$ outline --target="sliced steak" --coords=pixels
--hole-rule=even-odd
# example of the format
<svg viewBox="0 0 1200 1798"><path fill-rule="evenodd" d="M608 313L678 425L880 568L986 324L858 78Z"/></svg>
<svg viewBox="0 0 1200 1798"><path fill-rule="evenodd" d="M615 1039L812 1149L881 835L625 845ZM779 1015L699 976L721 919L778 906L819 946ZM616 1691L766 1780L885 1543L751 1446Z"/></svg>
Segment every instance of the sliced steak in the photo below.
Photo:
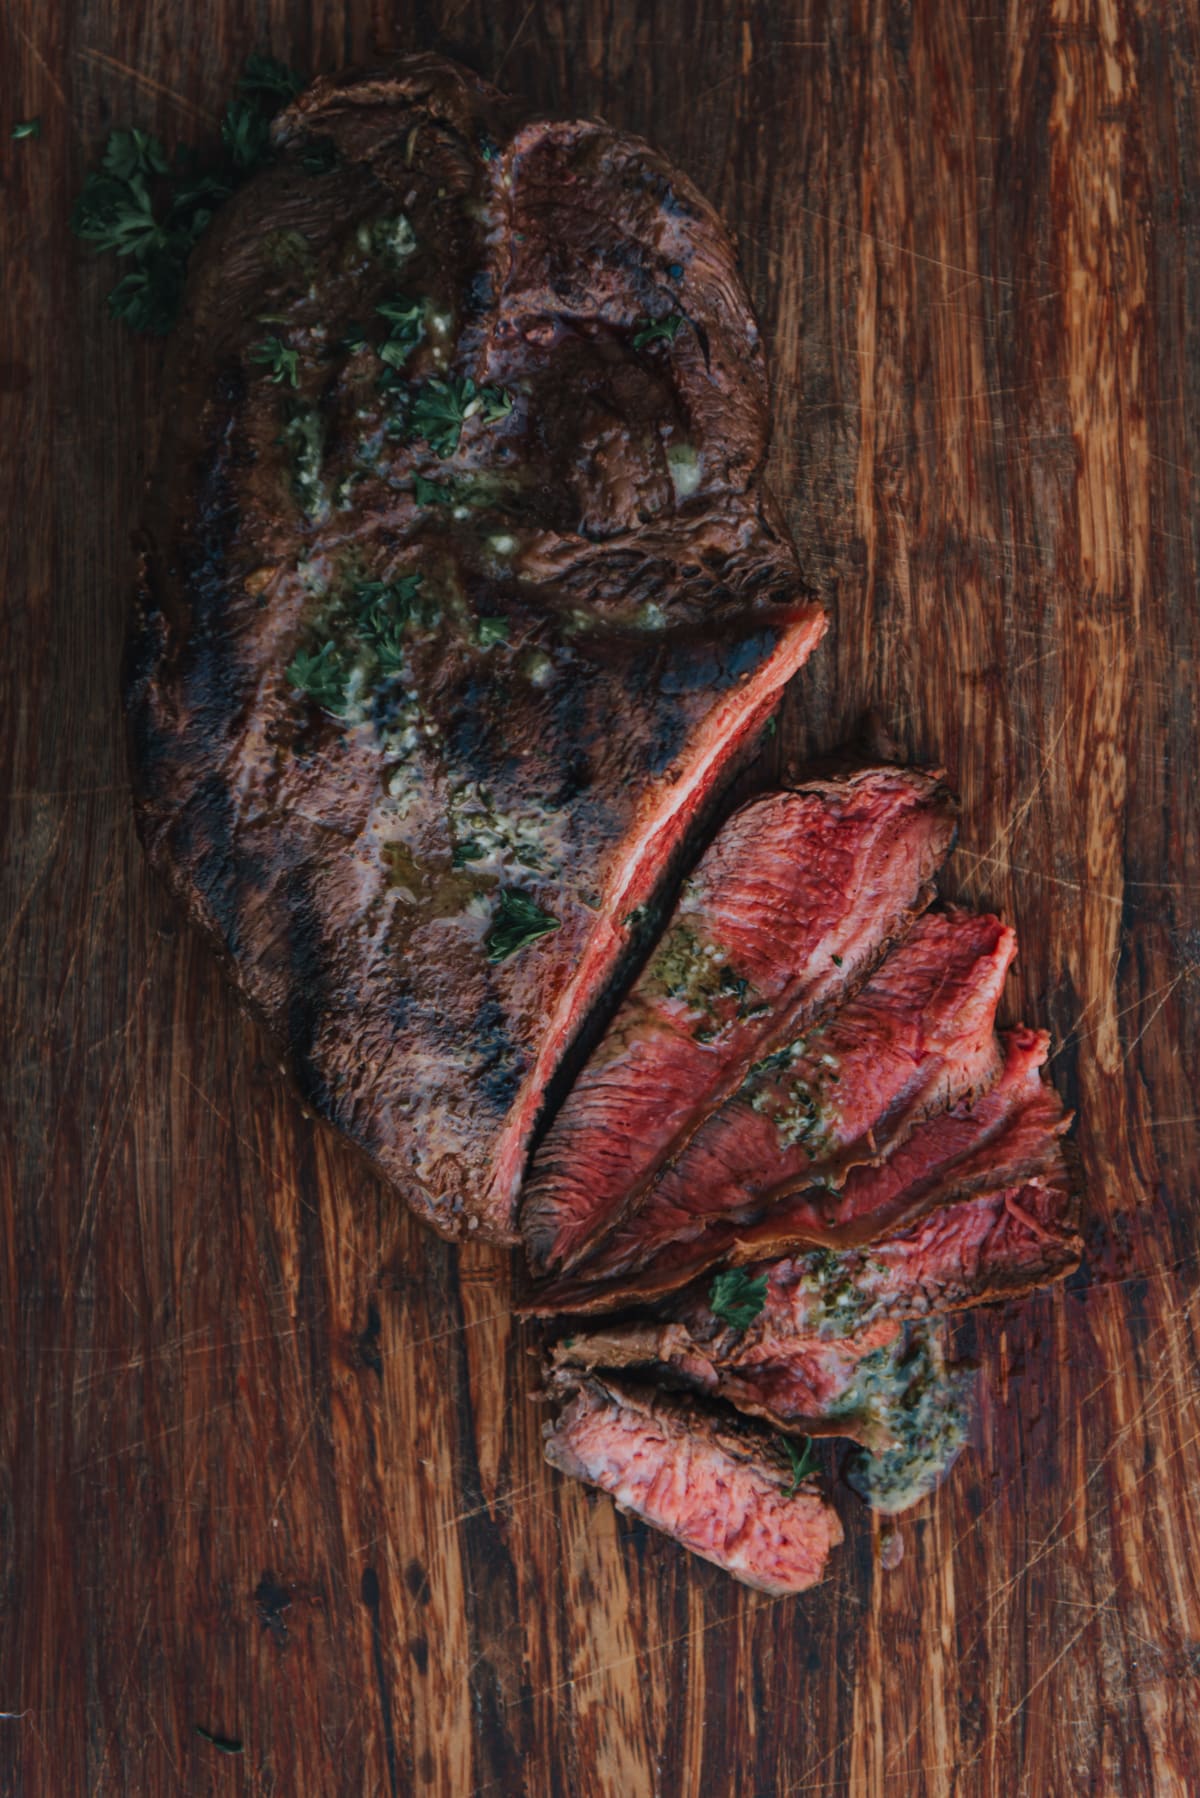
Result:
<svg viewBox="0 0 1200 1798"><path fill-rule="evenodd" d="M748 1063L827 1009L868 973L890 940L904 933L929 896L928 883L948 851L954 826L949 798L937 777L894 768L876 768L753 800L728 821L689 878L664 937L568 1096L537 1154L521 1211L521 1229L533 1268L571 1267L636 1204L659 1168L681 1151L698 1125L744 1076Z"/></svg>
<svg viewBox="0 0 1200 1798"><path fill-rule="evenodd" d="M701 1127L678 1159L661 1174L640 1205L578 1268L579 1279L605 1279L646 1266L668 1243L695 1239L724 1218L755 1216L766 1205L819 1177L833 1187L856 1165L877 1160L906 1137L921 1119L988 1086L1001 1067L993 1020L1005 975L1016 951L1015 935L997 919L953 910L926 914L844 1007L752 1068L736 1093Z"/></svg>
<svg viewBox="0 0 1200 1798"><path fill-rule="evenodd" d="M763 352L726 230L689 182L644 144L598 124L533 120L485 83L437 57L419 56L359 75L320 80L275 122L275 160L225 205L195 258L171 380L172 422L150 518L125 688L139 829L149 856L287 1052L307 1103L351 1138L442 1232L511 1240L517 1191L547 1082L630 955L634 922L655 902L688 830L710 814L716 790L822 632L823 616L801 591L794 550L760 479L769 418Z"/></svg>
<svg viewBox="0 0 1200 1798"><path fill-rule="evenodd" d="M670 1243L646 1269L594 1284L577 1276L551 1283L523 1307L534 1315L583 1314L644 1304L686 1285L712 1265L743 1266L791 1254L805 1246L844 1248L874 1242L897 1233L927 1213L970 1194L1023 1185L1046 1173L1056 1185L1063 1181L1061 1138L1071 1121L1054 1090L1040 1079L1049 1041L1045 1034L1020 1027L1004 1035L1005 1059L1002 1074L984 1094L920 1125L885 1162L853 1169L839 1192L816 1186L775 1203L751 1221L723 1221L706 1231L700 1241Z"/></svg>
<svg viewBox="0 0 1200 1798"><path fill-rule="evenodd" d="M901 1324L885 1320L852 1336L824 1339L815 1334L781 1345L775 1357L745 1362L718 1342L695 1337L684 1323L631 1323L564 1337L550 1350L553 1366L566 1369L634 1369L672 1387L681 1386L727 1402L745 1414L762 1417L778 1429L816 1435L843 1435L858 1440L878 1439L869 1422L837 1408L852 1389L860 1360L894 1343L901 1334Z"/></svg>
<svg viewBox="0 0 1200 1798"><path fill-rule="evenodd" d="M686 1401L643 1385L622 1385L593 1375L560 1371L551 1377L551 1393L563 1406L556 1419L545 1426L545 1455L552 1465L570 1476L603 1488L623 1507L749 1585L776 1596L801 1592L820 1580L830 1550L843 1539L840 1521L811 1479L797 1482L790 1459L764 1432L723 1419Z"/></svg>

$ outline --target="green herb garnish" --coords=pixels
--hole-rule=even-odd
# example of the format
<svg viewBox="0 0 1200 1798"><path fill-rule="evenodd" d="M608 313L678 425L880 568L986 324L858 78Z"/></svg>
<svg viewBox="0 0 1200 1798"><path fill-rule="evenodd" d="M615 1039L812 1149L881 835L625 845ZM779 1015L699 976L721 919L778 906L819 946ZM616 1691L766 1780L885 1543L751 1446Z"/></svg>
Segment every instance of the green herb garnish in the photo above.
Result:
<svg viewBox="0 0 1200 1798"><path fill-rule="evenodd" d="M344 707L348 675L340 661L337 644L330 638L317 652L299 651L288 666L287 675L291 683L325 709L336 714Z"/></svg>
<svg viewBox="0 0 1200 1798"><path fill-rule="evenodd" d="M38 138L41 134L41 121L39 116L19 122L14 126L11 135L13 140L18 141L26 139Z"/></svg>
<svg viewBox="0 0 1200 1798"><path fill-rule="evenodd" d="M484 846L473 840L456 845L452 854L452 867L459 868L472 862L484 859L488 852Z"/></svg>
<svg viewBox="0 0 1200 1798"><path fill-rule="evenodd" d="M509 621L502 617L480 617L478 621L478 640L481 647L488 647L501 643L507 643L509 636Z"/></svg>
<svg viewBox="0 0 1200 1798"><path fill-rule="evenodd" d="M270 378L276 385L287 380L293 389L298 388L298 352L286 346L278 336L271 336L254 346L249 353L249 361L272 370Z"/></svg>
<svg viewBox="0 0 1200 1798"><path fill-rule="evenodd" d="M249 56L237 85L237 92L244 97L258 100L269 111L274 112L301 93L303 84L299 75L276 58L256 52Z"/></svg>
<svg viewBox="0 0 1200 1798"><path fill-rule="evenodd" d="M790 1498L794 1496L802 1479L807 1475L810 1470L813 1458L813 1442L811 1437L806 1436L801 1439L804 1445L802 1453L798 1451L795 1441L790 1436L782 1435L778 1438L787 1456L790 1464L792 1477L791 1483L784 1492L785 1497Z"/></svg>
<svg viewBox="0 0 1200 1798"><path fill-rule="evenodd" d="M404 368L413 351L424 336L423 309L421 302L395 300L385 302L376 308L377 313L389 322L390 328L387 336L377 352L389 369L398 372Z"/></svg>
<svg viewBox="0 0 1200 1798"><path fill-rule="evenodd" d="M436 620L436 607L419 605L422 576L417 572L389 581L361 581L353 588L352 599L356 609L358 628L364 644L373 651L381 671L384 675L399 672L404 666L406 628L412 623L427 625Z"/></svg>
<svg viewBox="0 0 1200 1798"><path fill-rule="evenodd" d="M483 941L488 963L499 963L534 941L560 927L560 921L537 905L527 894L515 889L502 889L499 894L498 908L491 928Z"/></svg>
<svg viewBox="0 0 1200 1798"><path fill-rule="evenodd" d="M205 160L183 145L170 164L159 139L138 129L112 131L97 169L87 176L71 215L71 230L96 250L134 259L137 266L109 293L109 312L136 330L163 335L175 320L182 295L187 261L193 245L240 180L269 153L269 119L282 103L299 91L300 79L271 58L251 56L238 87L238 97L229 104L221 127L222 151ZM29 121L13 135L34 135L38 121Z"/></svg>
<svg viewBox="0 0 1200 1798"><path fill-rule="evenodd" d="M644 319L632 338L632 348L640 349L656 341L662 340L673 342L684 321L682 314L672 313L659 320Z"/></svg>
<svg viewBox="0 0 1200 1798"><path fill-rule="evenodd" d="M418 473L413 474L413 492L416 503L422 506L434 505L449 507L454 504L454 496L446 484L432 480Z"/></svg>
<svg viewBox="0 0 1200 1798"><path fill-rule="evenodd" d="M709 1302L713 1314L737 1330L745 1330L764 1309L767 1290L767 1276L751 1276L741 1269L732 1269L717 1274L711 1288Z"/></svg>
<svg viewBox="0 0 1200 1798"><path fill-rule="evenodd" d="M479 389L470 377L450 377L426 381L413 398L409 419L410 432L413 436L424 439L438 456L445 458L453 454L458 446L463 424L478 413L487 424L495 423L512 410L512 396L501 389L486 386Z"/></svg>
<svg viewBox="0 0 1200 1798"><path fill-rule="evenodd" d="M243 1744L240 1739L228 1737L211 1732L199 1724L195 1724L193 1728L197 1735L221 1753L235 1756L243 1753Z"/></svg>

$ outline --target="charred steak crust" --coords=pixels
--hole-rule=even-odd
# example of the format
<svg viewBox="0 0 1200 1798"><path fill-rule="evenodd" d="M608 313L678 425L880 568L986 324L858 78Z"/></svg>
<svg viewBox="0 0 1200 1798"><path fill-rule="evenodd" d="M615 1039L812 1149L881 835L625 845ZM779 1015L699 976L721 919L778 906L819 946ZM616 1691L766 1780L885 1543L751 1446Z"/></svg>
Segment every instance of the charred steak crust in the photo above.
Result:
<svg viewBox="0 0 1200 1798"><path fill-rule="evenodd" d="M547 1081L615 977L688 827L707 816L722 775L821 635L824 616L803 594L793 548L760 478L769 422L766 366L730 239L709 204L649 146L596 123L539 119L450 62L420 55L374 71L319 80L274 122L275 160L225 206L194 265L170 382L171 420L145 536L138 604L127 657L126 700L138 827L148 854L287 1053L305 1100L362 1148L424 1218L444 1233L513 1241L515 1200Z"/></svg>

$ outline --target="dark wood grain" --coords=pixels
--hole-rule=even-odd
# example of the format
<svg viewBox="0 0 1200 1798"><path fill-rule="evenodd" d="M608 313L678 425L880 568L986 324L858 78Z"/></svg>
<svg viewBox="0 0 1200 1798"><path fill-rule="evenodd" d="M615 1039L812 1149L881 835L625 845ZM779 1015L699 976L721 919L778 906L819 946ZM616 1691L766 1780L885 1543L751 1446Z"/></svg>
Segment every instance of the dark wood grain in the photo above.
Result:
<svg viewBox="0 0 1200 1798"><path fill-rule="evenodd" d="M500 1794L1188 1794L1200 1789L1200 1474L1197 1342L1200 893L1197 656L1200 645L1200 10L1171 0L1016 0L970 9L936 0L475 0L126 6L11 0L2 17L0 396L2 687L0 1286L5 1352L0 1444L0 1788L9 1793ZM835 625L790 701L780 765L841 741L873 707L907 753L944 760L965 802L952 888L1015 919L1023 945L1011 1009L1056 1031L1055 1077L1079 1112L1091 1263L1066 1289L968 1325L984 1374L978 1442L944 1490L903 1521L900 1566L882 1570L879 1527L847 1502L847 1540L825 1586L798 1602L756 1599L543 1467L528 1334L511 1319L504 1258L451 1251L402 1217L344 1149L316 1132L142 865L131 828L115 694L140 485L163 411L159 351L110 328L102 312L110 271L83 263L64 226L70 198L110 121L139 120L173 138L209 132L244 54L259 45L311 70L418 43L448 49L550 108L595 112L653 138L711 193L739 235L776 370L774 479ZM42 139L10 143L11 121L38 113Z"/></svg>

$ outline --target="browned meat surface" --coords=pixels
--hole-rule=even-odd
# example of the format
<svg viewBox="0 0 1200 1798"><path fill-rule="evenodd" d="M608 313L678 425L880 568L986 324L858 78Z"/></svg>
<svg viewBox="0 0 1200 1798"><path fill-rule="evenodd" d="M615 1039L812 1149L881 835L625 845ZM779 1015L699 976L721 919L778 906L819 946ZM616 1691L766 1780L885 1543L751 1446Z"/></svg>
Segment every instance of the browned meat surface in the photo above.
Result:
<svg viewBox="0 0 1200 1798"><path fill-rule="evenodd" d="M680 1157L662 1173L642 1203L577 1269L580 1279L601 1279L645 1267L667 1243L698 1238L708 1226L730 1216L747 1217L819 1175L823 1183L835 1186L853 1166L875 1161L907 1136L920 1120L991 1083L1001 1066L993 1027L996 1005L1016 948L1014 933L997 919L953 910L924 915L847 1005L755 1066L726 1104L700 1128Z"/></svg>
<svg viewBox="0 0 1200 1798"><path fill-rule="evenodd" d="M783 1450L761 1431L721 1419L682 1398L668 1397L649 1386L622 1386L589 1374L561 1371L551 1377L551 1394L564 1405L556 1419L545 1426L546 1458L562 1472L607 1490L619 1504L749 1585L778 1596L805 1590L821 1578L830 1549L843 1539L840 1521L811 1478L798 1481Z"/></svg>
<svg viewBox="0 0 1200 1798"><path fill-rule="evenodd" d="M363 75L321 80L275 122L277 158L224 207L197 259L171 381L173 426L151 515L126 687L139 826L148 854L287 1051L307 1103L347 1134L439 1230L509 1239L529 1141L550 1076L627 959L632 932L668 876L686 831L710 811L716 786L818 639L824 620L801 594L794 551L760 482L768 419L765 361L728 235L694 187L645 145L597 124L531 120L484 83L436 57L417 57Z"/></svg>
<svg viewBox="0 0 1200 1798"><path fill-rule="evenodd" d="M1071 1122L1054 1090L1040 1078L1049 1042L1045 1034L1020 1027L1004 1035L1005 1059L1001 1075L987 1091L920 1125L886 1161L853 1169L839 1192L816 1186L771 1205L756 1219L716 1223L698 1242L669 1243L646 1269L593 1284L579 1277L557 1281L540 1292L526 1307L532 1314L589 1313L645 1303L688 1284L712 1264L742 1266L787 1255L806 1245L834 1248L866 1244L893 1235L928 1212L970 1194L1030 1182L1045 1174L1063 1184L1061 1137Z"/></svg>
<svg viewBox="0 0 1200 1798"><path fill-rule="evenodd" d="M686 884L666 933L565 1102L537 1155L520 1214L522 1231L533 1267L571 1266L634 1206L659 1168L682 1150L693 1131L745 1074L748 1063L827 1008L868 973L889 941L903 933L929 895L928 883L949 849L953 828L949 799L937 778L908 770L877 768L754 800L727 822Z"/></svg>
<svg viewBox="0 0 1200 1798"><path fill-rule="evenodd" d="M778 1428L814 1435L840 1435L863 1441L872 1434L859 1415L839 1412L839 1405L853 1389L858 1365L864 1357L889 1346L900 1336L901 1324L886 1319L845 1337L822 1337L815 1333L780 1344L775 1356L742 1359L735 1344L694 1336L684 1323L631 1323L562 1338L550 1352L554 1367L605 1370L628 1368L726 1401L745 1414L762 1417Z"/></svg>

